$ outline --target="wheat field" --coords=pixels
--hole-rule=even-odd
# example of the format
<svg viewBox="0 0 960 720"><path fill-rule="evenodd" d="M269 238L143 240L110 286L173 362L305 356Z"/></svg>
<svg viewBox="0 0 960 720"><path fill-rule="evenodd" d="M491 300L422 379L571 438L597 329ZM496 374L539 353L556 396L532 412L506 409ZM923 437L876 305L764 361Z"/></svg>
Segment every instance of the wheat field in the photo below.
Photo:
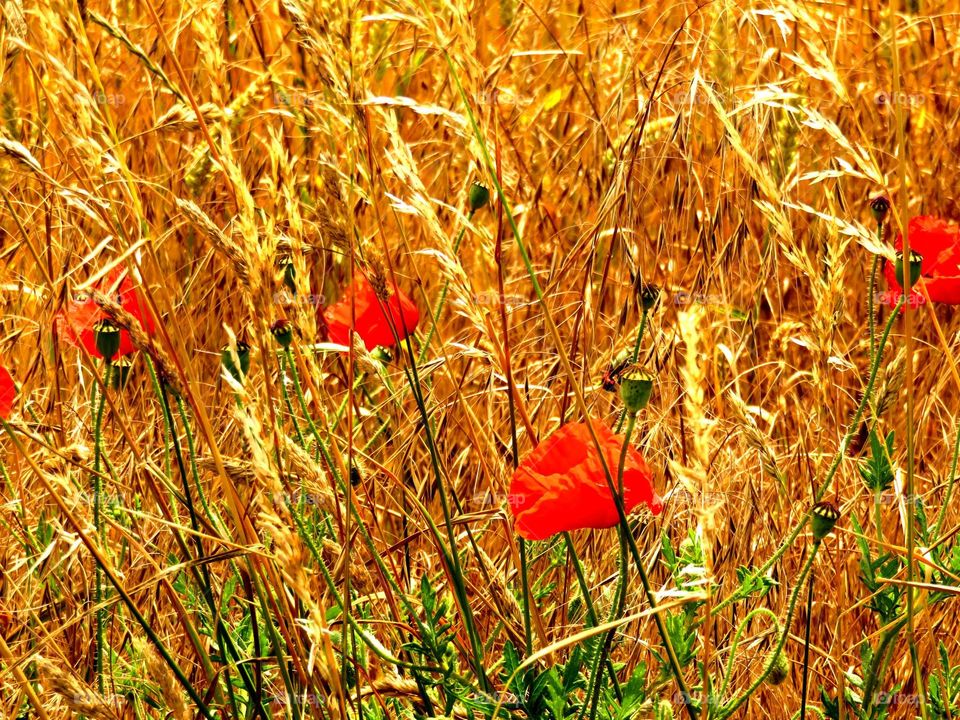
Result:
<svg viewBox="0 0 960 720"><path fill-rule="evenodd" d="M897 303L895 240L915 215L960 220L953 187L960 149L960 4L953 0L847 3L780 0L690 2L313 0L185 0L3 0L0 39L0 360L15 380L15 400L0 434L0 710L2 718L515 718L519 719L946 718L960 717L958 452L960 437L960 324L950 302ZM510 478L541 442L587 419L618 432L644 457L662 509L628 508L604 485L617 520L592 529L573 490L547 519L570 531L527 542L519 535ZM385 343L364 340L350 287L365 276L380 302L406 299L416 328L389 323ZM122 363L74 335L82 313L96 342L117 333L129 344ZM649 405L625 412L617 386L653 379ZM345 313L345 341L335 342L333 308Z"/></svg>

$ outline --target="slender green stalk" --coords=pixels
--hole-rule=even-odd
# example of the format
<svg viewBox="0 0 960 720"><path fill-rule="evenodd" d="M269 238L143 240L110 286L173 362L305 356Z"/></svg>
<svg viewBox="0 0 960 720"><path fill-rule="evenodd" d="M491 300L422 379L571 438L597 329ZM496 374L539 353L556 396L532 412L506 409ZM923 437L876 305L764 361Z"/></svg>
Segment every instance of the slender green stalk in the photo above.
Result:
<svg viewBox="0 0 960 720"><path fill-rule="evenodd" d="M882 492L879 488L874 491L874 510L877 540L881 546L883 542L882 521Z"/></svg>
<svg viewBox="0 0 960 720"><path fill-rule="evenodd" d="M958 455L960 455L960 424L959 422L953 450L952 458L946 492L939 512L931 533L930 537L936 540L940 540L940 533L947 509L949 507L956 478L958 462Z"/></svg>
<svg viewBox="0 0 960 720"><path fill-rule="evenodd" d="M288 362L288 351L286 348L280 357L280 366L281 372L280 383L283 400L291 419L299 444L302 448L306 449L306 443L293 409L286 383L286 370Z"/></svg>
<svg viewBox="0 0 960 720"><path fill-rule="evenodd" d="M809 657L811 622L814 585L815 579L815 575L811 574L808 586L808 591L804 643L804 652L802 678L801 701L800 720L805 720L806 716L809 673Z"/></svg>
<svg viewBox="0 0 960 720"><path fill-rule="evenodd" d="M103 387L98 393L94 427L94 471L92 481L93 505L93 516L97 539L101 546L105 546L102 522L102 495L101 458L103 454L102 431L102 422L106 397L106 389L109 385L112 362L105 360ZM95 621L95 653L94 660L98 691L104 694L104 637L106 617L106 608L101 606L104 599L103 584L103 574L100 565L96 564L95 573L94 604L96 608Z"/></svg>
<svg viewBox="0 0 960 720"><path fill-rule="evenodd" d="M614 601L608 621L613 621L622 610L620 606L625 596L628 578L628 571L626 539L625 534L630 532L621 526L619 530L620 549L619 572L615 594ZM590 707L590 720L595 720L599 700L601 675L598 671L602 663L607 659L609 650L615 632L612 628L598 646L592 676L594 682ZM625 468L625 463L637 417L636 413L630 412L619 458L617 470L617 493L622 504L624 493L623 479Z"/></svg>

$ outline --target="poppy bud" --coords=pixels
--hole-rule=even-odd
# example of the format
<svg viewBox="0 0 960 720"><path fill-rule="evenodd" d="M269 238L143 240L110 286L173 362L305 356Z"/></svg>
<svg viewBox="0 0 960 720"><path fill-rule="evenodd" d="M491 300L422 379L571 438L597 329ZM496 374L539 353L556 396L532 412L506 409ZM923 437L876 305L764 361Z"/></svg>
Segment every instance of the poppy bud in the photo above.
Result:
<svg viewBox="0 0 960 720"><path fill-rule="evenodd" d="M786 680L789 674L789 662L785 653L781 651L768 660L769 673L766 677L765 681L772 685L780 685Z"/></svg>
<svg viewBox="0 0 960 720"><path fill-rule="evenodd" d="M910 279L911 288L920 279L921 273L922 256L911 250L909 263L910 269ZM904 281L904 275L903 256L901 252L898 252L896 257L895 274L898 283L902 288L906 287Z"/></svg>
<svg viewBox="0 0 960 720"><path fill-rule="evenodd" d="M873 198L870 203L870 208L877 223L883 223L890 208L890 203L888 199L885 195L880 194Z"/></svg>
<svg viewBox="0 0 960 720"><path fill-rule="evenodd" d="M378 346L371 351L371 356L377 361L384 365L386 365L392 362L393 358L389 348L382 346Z"/></svg>
<svg viewBox="0 0 960 720"><path fill-rule="evenodd" d="M285 349L291 345L293 336L292 327L288 320L281 318L271 326L270 330L276 340L281 347Z"/></svg>
<svg viewBox="0 0 960 720"><path fill-rule="evenodd" d="M124 388L127 382L133 363L132 356L125 355L118 358L113 364L110 380L113 389L120 390Z"/></svg>
<svg viewBox="0 0 960 720"><path fill-rule="evenodd" d="M222 364L223 368L238 382L242 382L249 370L250 358L250 349L247 343L238 340L236 343L236 358L239 362L239 368L234 360L234 354L230 346L224 347L221 354Z"/></svg>
<svg viewBox="0 0 960 720"><path fill-rule="evenodd" d="M477 212L488 204L490 196L489 188L477 182L473 182L469 190L469 205L471 212Z"/></svg>
<svg viewBox="0 0 960 720"><path fill-rule="evenodd" d="M832 531L840 517L840 513L835 506L828 502L820 502L813 507L811 517L811 527L815 542L819 543L827 535Z"/></svg>
<svg viewBox="0 0 960 720"><path fill-rule="evenodd" d="M107 319L103 319L94 324L95 344L98 352L109 364L119 351L121 338L120 330L114 323Z"/></svg>
<svg viewBox="0 0 960 720"><path fill-rule="evenodd" d="M621 398L627 411L632 414L640 411L648 404L652 391L654 377L648 373L635 366L622 375L620 389Z"/></svg>
<svg viewBox="0 0 960 720"><path fill-rule="evenodd" d="M648 312L653 309L659 299L660 289L655 285L640 282L638 290L638 296L643 310Z"/></svg>

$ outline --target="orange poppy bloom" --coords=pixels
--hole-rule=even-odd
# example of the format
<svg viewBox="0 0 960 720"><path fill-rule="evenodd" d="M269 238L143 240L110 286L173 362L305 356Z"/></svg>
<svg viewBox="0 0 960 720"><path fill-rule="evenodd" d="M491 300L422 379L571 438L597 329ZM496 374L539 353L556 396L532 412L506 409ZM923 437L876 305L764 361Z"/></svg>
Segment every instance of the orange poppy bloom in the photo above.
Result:
<svg viewBox="0 0 960 720"><path fill-rule="evenodd" d="M563 531L588 528L607 528L619 524L619 517L599 455L585 423L570 423L560 428L537 446L516 469L511 480L509 502L518 535L528 540L541 540ZM632 445L627 452L623 477L624 508L627 513L644 502L654 514L659 514L663 505L653 489L651 473L641 454ZM603 457L615 486L618 465L624 436L615 434L601 422L591 421L603 452Z"/></svg>
<svg viewBox="0 0 960 720"><path fill-rule="evenodd" d="M65 309L59 314L57 319L63 331L70 342L77 346L83 346L91 356L102 359L102 355L97 347L96 336L96 325L101 321L109 319L107 314L95 301L92 295L81 293L70 299ZM152 334L155 328L152 317L146 308L134 286L131 277L126 275L115 291L115 301L139 321L145 332ZM136 350L126 330L121 330L119 348L114 359L130 354ZM115 285L123 269L118 268L98 283L97 288L101 293L108 293Z"/></svg>
<svg viewBox="0 0 960 720"><path fill-rule="evenodd" d="M0 417L7 419L11 413L16 395L16 388L12 376L4 366L0 365Z"/></svg>
<svg viewBox="0 0 960 720"><path fill-rule="evenodd" d="M917 253L922 257L920 278L911 289L910 305L915 308L927 301L920 289L920 285L925 287L931 301L948 304L960 304L960 226L934 216L918 216L910 219L908 226L911 251ZM895 264L885 260L883 270L891 289L886 298L892 306L902 297L902 289L896 278ZM898 252L903 246L903 236L899 233L894 244Z"/></svg>
<svg viewBox="0 0 960 720"><path fill-rule="evenodd" d="M396 344L394 332L401 341L414 331L419 321L419 312L415 304L393 283L389 283L390 295L385 301L378 297L373 287L364 274L357 270L352 283L347 289L341 299L324 311L324 319L328 329L329 342L350 346L351 310L351 297L354 304L355 320L354 329L360 336L369 351L378 346L390 347Z"/></svg>

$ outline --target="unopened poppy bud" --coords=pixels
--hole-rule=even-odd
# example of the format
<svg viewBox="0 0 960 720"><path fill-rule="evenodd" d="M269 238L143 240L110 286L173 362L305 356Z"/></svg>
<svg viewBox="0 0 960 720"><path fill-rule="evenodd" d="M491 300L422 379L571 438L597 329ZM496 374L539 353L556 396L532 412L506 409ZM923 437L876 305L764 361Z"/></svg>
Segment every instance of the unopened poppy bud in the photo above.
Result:
<svg viewBox="0 0 960 720"><path fill-rule="evenodd" d="M648 312L654 308L660 296L660 289L655 285L644 283L640 283L638 291L638 296L643 310Z"/></svg>
<svg viewBox="0 0 960 720"><path fill-rule="evenodd" d="M629 413L635 413L645 408L649 401L652 392L654 377L637 366L625 372L621 379L620 392L622 400L626 409Z"/></svg>
<svg viewBox="0 0 960 720"><path fill-rule="evenodd" d="M473 182L469 190L469 205L471 212L477 212L488 204L490 196L489 188L477 182Z"/></svg>
<svg viewBox="0 0 960 720"><path fill-rule="evenodd" d="M371 351L371 356L377 361L384 365L386 365L392 362L393 358L392 354L389 348L382 346L378 346Z"/></svg>
<svg viewBox="0 0 960 720"><path fill-rule="evenodd" d="M94 325L94 331L96 348L100 355L109 363L116 356L119 351L121 338L120 330L114 323L107 319L98 321Z"/></svg>
<svg viewBox="0 0 960 720"><path fill-rule="evenodd" d="M236 346L236 358L239 362L239 367L234 359L234 353L230 346L226 346L222 351L221 355L223 368L238 382L242 382L249 370L250 358L250 349L246 342L241 341L237 341Z"/></svg>
<svg viewBox="0 0 960 720"><path fill-rule="evenodd" d="M910 281L911 287L917 283L921 276L922 256L911 249L909 265L910 273ZM901 288L906 287L904 280L904 262L902 253L897 253L895 268L895 273L897 281Z"/></svg>
<svg viewBox="0 0 960 720"><path fill-rule="evenodd" d="M118 358L113 364L110 379L113 389L120 390L125 387L133 365L133 360L131 355L126 355Z"/></svg>
<svg viewBox="0 0 960 720"><path fill-rule="evenodd" d="M789 662L784 652L780 651L768 660L770 670L766 677L765 681L772 685L779 685L783 683L789 675Z"/></svg>
<svg viewBox="0 0 960 720"><path fill-rule="evenodd" d="M276 340L281 347L285 349L291 345L293 336L292 326L288 320L281 318L271 326L270 330Z"/></svg>
<svg viewBox="0 0 960 720"><path fill-rule="evenodd" d="M870 207L876 222L881 223L884 221L890 208L890 203L888 199L885 195L880 194L873 198L870 203Z"/></svg>
<svg viewBox="0 0 960 720"><path fill-rule="evenodd" d="M833 529L840 517L840 513L835 506L828 502L820 502L813 507L811 515L811 528L815 542L819 542L829 534Z"/></svg>

